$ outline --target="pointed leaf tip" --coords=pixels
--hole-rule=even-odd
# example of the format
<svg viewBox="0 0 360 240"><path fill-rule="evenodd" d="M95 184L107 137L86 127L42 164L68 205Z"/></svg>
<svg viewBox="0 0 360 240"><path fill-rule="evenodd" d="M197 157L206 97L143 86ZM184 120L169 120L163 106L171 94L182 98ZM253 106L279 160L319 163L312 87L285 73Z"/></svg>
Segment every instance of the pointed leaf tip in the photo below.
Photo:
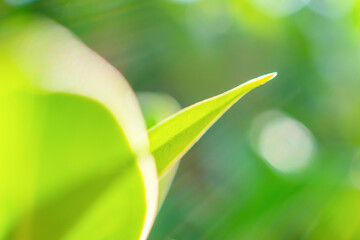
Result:
<svg viewBox="0 0 360 240"><path fill-rule="evenodd" d="M263 80L262 79L262 84L264 84L270 81L277 76L278 73L277 72L273 72L273 73L266 74L258 78L262 78Z"/></svg>
<svg viewBox="0 0 360 240"><path fill-rule="evenodd" d="M277 76L277 72L273 72L273 73L266 74L256 78L248 81L241 85L243 87L245 85L253 86L251 87L254 88L258 86L260 86L270 81Z"/></svg>
<svg viewBox="0 0 360 240"><path fill-rule="evenodd" d="M178 161L199 139L215 121L219 118L235 103L248 92L257 87L264 84L274 78L278 74L274 72L248 81L224 93L199 102L181 110L149 130L148 134L150 143L150 150L154 157L156 162L158 173L160 177L170 169L172 165Z"/></svg>
<svg viewBox="0 0 360 240"><path fill-rule="evenodd" d="M270 73L266 75L263 76L269 77L268 78L267 82L270 81L277 76L278 73L276 72L272 72L274 73Z"/></svg>

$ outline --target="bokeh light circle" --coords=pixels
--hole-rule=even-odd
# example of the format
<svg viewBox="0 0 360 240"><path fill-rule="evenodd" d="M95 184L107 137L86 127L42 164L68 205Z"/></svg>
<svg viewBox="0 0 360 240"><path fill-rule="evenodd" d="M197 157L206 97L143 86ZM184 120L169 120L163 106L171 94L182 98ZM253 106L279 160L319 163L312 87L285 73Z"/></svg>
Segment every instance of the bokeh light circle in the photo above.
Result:
<svg viewBox="0 0 360 240"><path fill-rule="evenodd" d="M274 168L282 172L289 173L301 170L308 166L316 149L314 138L310 131L303 124L282 112L276 110L272 110L262 114L255 120L252 133L253 144L258 154L262 156L265 161Z"/></svg>
<svg viewBox="0 0 360 240"><path fill-rule="evenodd" d="M267 15L281 17L290 15L298 11L304 7L305 6L306 6L309 1L310 0L251 0L252 5L260 11L266 13Z"/></svg>
<svg viewBox="0 0 360 240"><path fill-rule="evenodd" d="M353 9L356 2L356 0L312 0L309 4L309 8L320 15L331 18L336 18L341 17L347 14Z"/></svg>

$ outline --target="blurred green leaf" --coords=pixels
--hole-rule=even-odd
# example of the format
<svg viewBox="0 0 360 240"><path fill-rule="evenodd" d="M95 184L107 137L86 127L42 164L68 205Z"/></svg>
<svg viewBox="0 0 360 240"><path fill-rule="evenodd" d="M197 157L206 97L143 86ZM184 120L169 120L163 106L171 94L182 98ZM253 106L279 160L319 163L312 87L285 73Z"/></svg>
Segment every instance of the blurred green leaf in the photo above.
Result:
<svg viewBox="0 0 360 240"><path fill-rule="evenodd" d="M155 158L158 174L160 177L168 171L199 139L208 129L212 125L235 103L248 92L257 87L265 83L275 77L277 73L271 73L249 81L237 87L222 94L197 103L186 108L167 119L149 130L148 134L150 143L150 150Z"/></svg>
<svg viewBox="0 0 360 240"><path fill-rule="evenodd" d="M48 19L36 16L11 19L0 26L5 36L0 47L1 54L0 58L1 100L7 108L0 108L0 115L5 116L5 120L0 120L2 133L0 140L1 145L6 147L0 149L0 239L146 239L157 210L158 182L154 160L149 153L147 139L141 136L146 135L146 128L134 93L119 72L74 37L69 31Z"/></svg>

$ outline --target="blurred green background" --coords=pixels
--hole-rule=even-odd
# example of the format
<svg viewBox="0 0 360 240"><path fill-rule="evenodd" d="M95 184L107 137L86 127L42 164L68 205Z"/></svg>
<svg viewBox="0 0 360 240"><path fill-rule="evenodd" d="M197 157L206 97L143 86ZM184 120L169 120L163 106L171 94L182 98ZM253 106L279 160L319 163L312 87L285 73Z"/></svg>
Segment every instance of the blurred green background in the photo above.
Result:
<svg viewBox="0 0 360 240"><path fill-rule="evenodd" d="M183 159L173 184L156 220L149 239L356 239L360 238L360 0L161 0L3 0L0 4L0 21L13 16L30 12L48 16L68 28L84 42L122 72L135 91L142 95L146 92L166 94L152 105L145 95L144 113L149 127L162 118L161 109L176 108L176 101L183 107L225 91L253 77L275 71L279 73L277 79L246 96L219 121Z"/></svg>

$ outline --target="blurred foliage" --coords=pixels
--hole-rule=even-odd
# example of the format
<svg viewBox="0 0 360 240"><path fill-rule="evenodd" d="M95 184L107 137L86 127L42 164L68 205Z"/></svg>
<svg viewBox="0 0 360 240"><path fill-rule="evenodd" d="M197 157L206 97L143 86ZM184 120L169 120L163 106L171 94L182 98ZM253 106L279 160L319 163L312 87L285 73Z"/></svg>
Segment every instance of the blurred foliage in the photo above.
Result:
<svg viewBox="0 0 360 240"><path fill-rule="evenodd" d="M289 6L282 1L250 0L201 0L197 1L165 0L160 1L142 0L42 0L35 1L7 0L0 3L0 19L29 12L45 15L61 23L122 72L136 91L159 91L169 93L183 106L219 93L236 85L242 81L267 72L278 71L280 76L272 84L246 97L243 102L230 111L183 160L174 183L151 232L150 239L356 239L359 235L359 196L358 168L352 169L357 160L360 141L360 94L360 69L357 65L360 61L360 0L335 1L331 0L291 0ZM309 164L296 172L282 172L271 165L251 142L251 129L257 116L271 109L275 109L304 125L314 138L316 145Z"/></svg>
<svg viewBox="0 0 360 240"><path fill-rule="evenodd" d="M9 19L1 23L0 66L1 131L0 142L0 239L76 239L99 239L112 238L139 239L147 236L156 213L158 184L155 163L148 150L146 137L138 141L139 135L146 136L146 129L135 95L123 77L110 65L75 38L64 28L46 18L30 15ZM112 220L105 225L103 221L110 218Z"/></svg>

